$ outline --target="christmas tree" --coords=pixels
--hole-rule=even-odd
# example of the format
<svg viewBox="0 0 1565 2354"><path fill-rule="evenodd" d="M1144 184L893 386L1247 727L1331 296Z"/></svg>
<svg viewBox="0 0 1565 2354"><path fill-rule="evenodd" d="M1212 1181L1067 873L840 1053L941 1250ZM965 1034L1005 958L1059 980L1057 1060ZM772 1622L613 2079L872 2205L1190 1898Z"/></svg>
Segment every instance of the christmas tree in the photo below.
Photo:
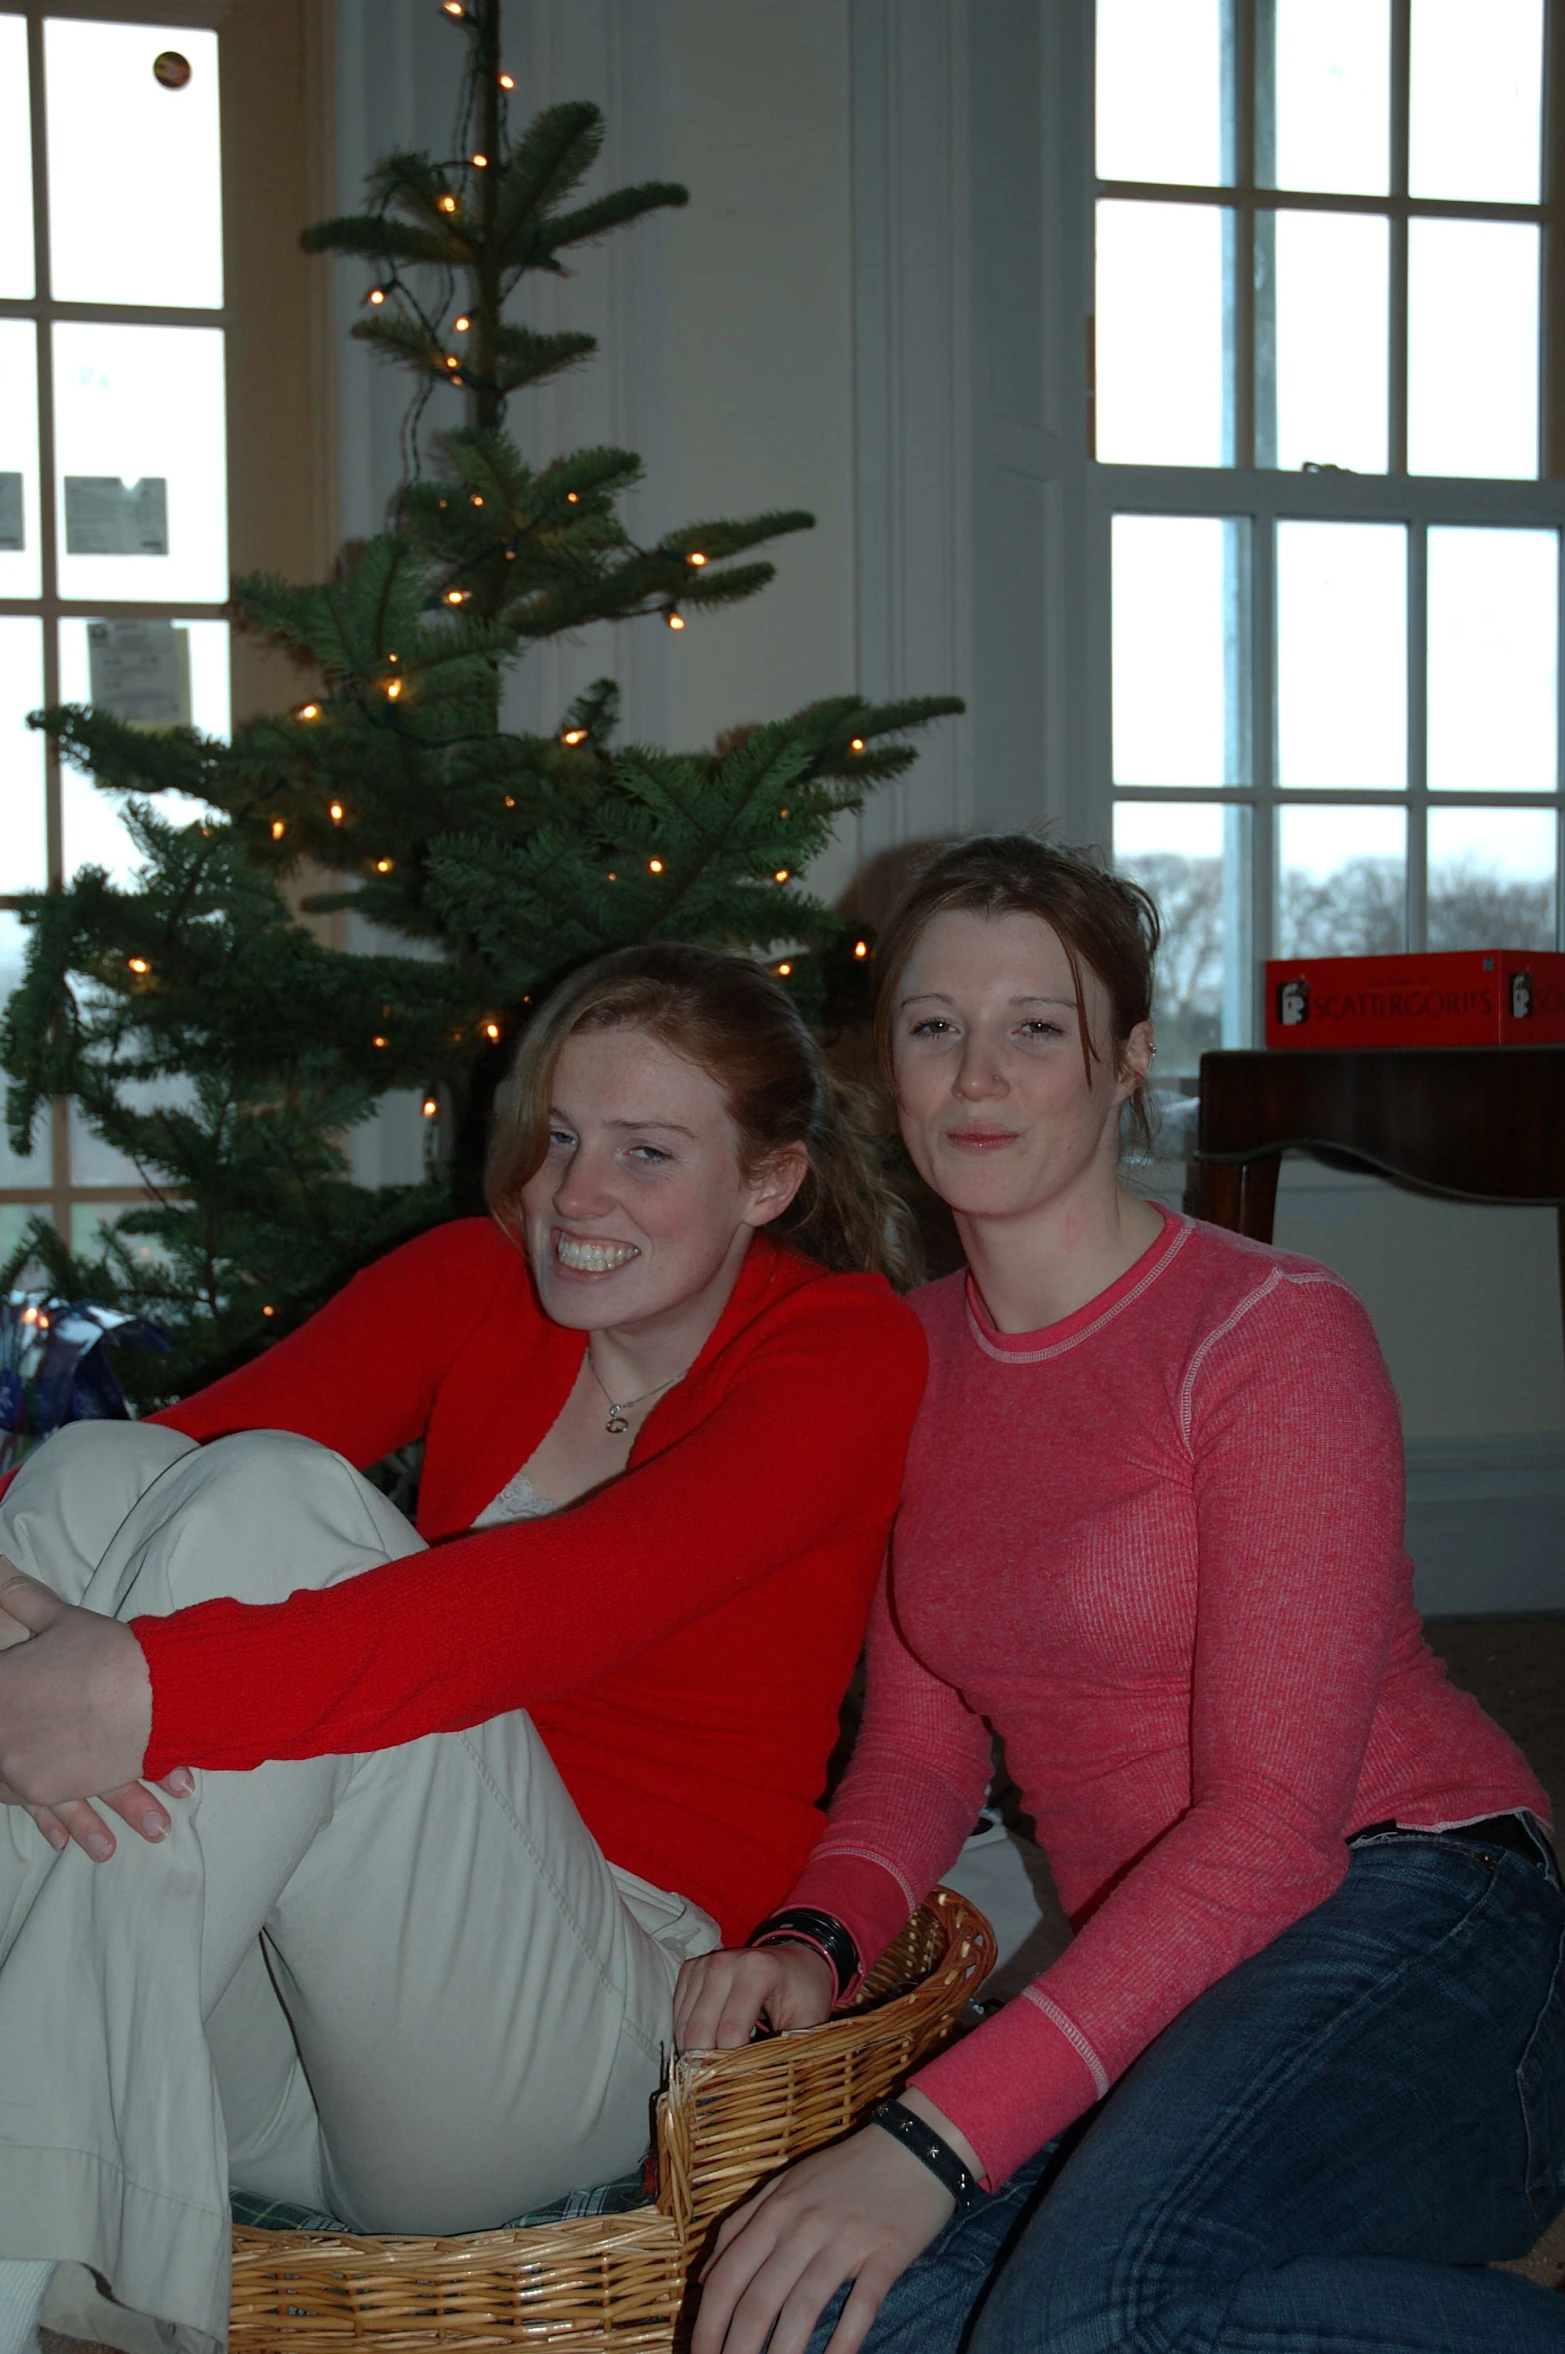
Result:
<svg viewBox="0 0 1565 2354"><path fill-rule="evenodd" d="M414 379L410 470L383 533L345 554L335 580L312 588L256 576L237 585L236 617L293 654L309 684L292 710L242 726L227 744L184 727L153 734L86 706L35 715L69 760L117 796L142 862L129 888L88 867L63 891L28 900L29 960L0 1035L18 1150L47 1097L72 1095L92 1129L134 1160L155 1198L123 1216L95 1257L76 1261L41 1220L0 1277L4 1291L31 1255L62 1291L158 1321L174 1340L169 1354L122 1362L141 1403L181 1394L297 1323L359 1266L430 1223L476 1207L488 1103L527 1008L562 973L605 948L656 937L688 938L769 956L813 1013L843 1004L870 948L798 881L844 812L913 759L905 731L961 705L947 697L877 708L843 695L684 754L615 742L616 688L601 680L544 737L506 732L500 713L505 675L534 642L606 617L674 628L763 588L775 568L751 552L813 519L794 512L694 524L640 546L617 510L640 470L634 454L600 446L535 464L506 429L510 400L591 356L590 336L537 333L507 313L528 272L561 270L560 254L687 197L661 182L576 201L603 137L596 108L556 105L510 136L497 0L445 1L470 44L452 160L394 152L370 175L368 210L306 231L309 249L364 258L374 275L356 334ZM351 1182L344 1138L390 1088L419 1088L428 1124L425 1184L371 1190ZM406 955L334 951L298 921L286 889L303 877L308 910L351 906L409 944ZM425 405L458 399L465 412L420 471ZM176 823L164 795L193 798L206 817Z"/></svg>

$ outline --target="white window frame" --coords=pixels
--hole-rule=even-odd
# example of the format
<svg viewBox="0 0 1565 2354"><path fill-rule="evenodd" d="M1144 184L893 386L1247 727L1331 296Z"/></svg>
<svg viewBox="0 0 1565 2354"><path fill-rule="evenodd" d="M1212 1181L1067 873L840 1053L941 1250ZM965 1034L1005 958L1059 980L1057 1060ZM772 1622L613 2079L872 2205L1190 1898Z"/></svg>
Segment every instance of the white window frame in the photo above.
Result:
<svg viewBox="0 0 1565 2354"><path fill-rule="evenodd" d="M226 602L62 599L57 588L57 515L53 388L53 328L59 322L218 327L227 336L231 326L232 270L226 234L223 308L145 306L54 301L51 293L44 48L45 20L64 18L119 24L165 24L219 30L232 0L4 0L0 13L24 16L28 28L35 292L29 300L0 300L0 318L32 321L37 338L40 595L32 598L0 598L0 616L40 619L44 706L60 702L59 628L62 621L97 618L111 611L115 618L227 622L231 619ZM128 1207L156 1196L133 1180L112 1184L72 1184L69 1099L57 1098L49 1110L50 1182L0 1186L0 1204L47 1212L58 1233L69 1243L77 1206ZM60 756L53 739L45 739L46 888L59 890L65 883ZM225 145L222 168L225 224L228 218L228 158ZM0 893L0 910L15 910L19 895Z"/></svg>
<svg viewBox="0 0 1565 2354"><path fill-rule="evenodd" d="M1260 972L1275 946L1277 812L1284 806L1392 806L1408 811L1407 936L1409 947L1423 946L1427 913L1427 813L1442 806L1554 811L1556 847L1555 939L1565 947L1565 482L1551 474L1565 456L1565 369L1558 363L1565 315L1565 237L1555 231L1565 152L1565 0L1545 0L1543 203L1539 206L1464 204L1408 199L1285 195L1286 207L1379 214L1392 220L1390 415L1392 470L1382 475L1292 472L1245 465L1206 468L1109 464L1088 455L1084 465L1086 708L1081 712L1092 837L1109 846L1115 803L1232 805L1252 811L1248 878L1237 915L1240 937L1227 945L1223 1045L1255 1045L1260 1035ZM1118 787L1113 780L1110 542L1116 514L1240 518L1251 527L1251 622L1248 639L1252 782L1247 787ZM1280 791L1276 781L1276 526L1294 520L1401 524L1407 528L1407 787L1402 792ZM1433 525L1555 529L1562 551L1555 791L1430 794L1427 783L1426 698L1427 533ZM1541 226L1539 480L1418 477L1405 473L1406 281L1407 222L1418 217L1524 220ZM1089 3L1080 51L1087 232L1090 241L1098 197L1236 205L1236 448L1250 456L1255 444L1253 256L1255 216L1278 202L1274 192L1253 187L1254 109L1241 106L1237 142L1242 167L1228 187L1200 188L1096 180L1092 143L1095 10ZM1406 188L1407 126L1404 103L1410 0L1393 0L1393 184ZM1235 0L1239 86L1254 91L1255 24L1263 0ZM1086 287L1089 318L1093 299L1089 243Z"/></svg>

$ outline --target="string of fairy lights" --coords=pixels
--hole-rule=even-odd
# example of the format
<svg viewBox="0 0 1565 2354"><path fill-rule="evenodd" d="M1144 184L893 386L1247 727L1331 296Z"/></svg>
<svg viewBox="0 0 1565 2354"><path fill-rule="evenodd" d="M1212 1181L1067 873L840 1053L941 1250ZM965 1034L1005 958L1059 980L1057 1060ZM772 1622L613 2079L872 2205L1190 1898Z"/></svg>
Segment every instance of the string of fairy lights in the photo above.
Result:
<svg viewBox="0 0 1565 2354"><path fill-rule="evenodd" d="M432 370L406 426L416 466L416 431L424 404L439 381L468 392L502 393L506 388L488 381L460 354L442 348L450 339L438 316L430 315L383 248L377 280L363 300L375 312L395 301L415 318L432 354L440 353L440 372ZM490 562L497 549L514 562L527 535L555 519L556 502L545 501L533 517L511 514L512 533L451 567L445 583L426 600L424 610L459 610L471 601L472 591L460 585L464 576ZM397 724L396 705L413 698L410 680L393 672L399 653L386 653L389 674L373 683L389 724ZM291 713L294 721L312 729L343 696L327 694L305 700ZM492 158L480 147L463 156L447 159L436 168L443 172L491 170ZM452 23L474 32L478 21L462 0L440 0L441 13ZM153 960L139 953L125 959L135 987L154 985ZM502 1018L492 1013L478 1019L473 1035L496 1046L504 1035ZM435 198L436 209L455 225L463 211L457 191L445 186ZM575 752L592 742L589 728L577 724L561 732L561 746ZM688 624L675 597L661 606L665 627L681 633ZM367 870L383 878L395 872L396 859L383 854L366 862ZM682 551L683 564L697 574L711 561L706 550ZM440 1116L439 1097L426 1089L419 1108L426 1122ZM349 823L343 800L332 798L326 812L333 827ZM682 552L661 545L653 550L631 548L635 556L676 559ZM503 69L495 75L502 101L517 88L513 75ZM668 871L664 858L652 853L644 862L647 874L658 879ZM471 333L472 315L460 311L451 323L450 336ZM284 842L289 821L276 815L268 822L272 842ZM861 935L852 942L851 955L860 962L870 956L870 941ZM780 888L793 880L793 870L782 864L771 871L771 881ZM396 191L384 192L374 215L382 226ZM794 958L785 956L771 967L783 979L794 974ZM391 1051L388 1031L379 1030L370 1039L374 1051ZM867 751L864 737L853 736L847 748L856 757ZM563 505L581 506L581 492L571 488L564 493ZM364 689L356 684L346 697L364 707ZM454 287L450 267L442 272L446 300ZM474 509L486 506L483 493L469 493ZM617 868L606 872L606 882L617 885L622 876ZM561 266L550 256L540 266L560 272ZM514 795L503 795L505 809L516 808ZM467 1033L456 1031L452 1043L462 1044ZM382 1006L382 1019L390 1019L391 1006ZM791 812L784 806L778 816L786 822Z"/></svg>

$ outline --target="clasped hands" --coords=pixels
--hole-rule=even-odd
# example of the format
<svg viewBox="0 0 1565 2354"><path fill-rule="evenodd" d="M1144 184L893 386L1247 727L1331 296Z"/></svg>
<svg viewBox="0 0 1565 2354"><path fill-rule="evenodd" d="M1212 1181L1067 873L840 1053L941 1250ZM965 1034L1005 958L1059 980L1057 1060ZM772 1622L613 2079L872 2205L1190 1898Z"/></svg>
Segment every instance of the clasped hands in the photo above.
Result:
<svg viewBox="0 0 1565 2354"><path fill-rule="evenodd" d="M93 1798L150 1842L164 1838L172 1820L153 1791L137 1778L151 1730L151 1689L145 1658L130 1628L99 1613L73 1606L0 1555L0 1803L23 1806L57 1850L73 1839L97 1862L114 1854L115 1839ZM194 1787L189 1772L179 1767L157 1786L171 1797L182 1797Z"/></svg>
<svg viewBox="0 0 1565 2354"><path fill-rule="evenodd" d="M873 2124L787 2168L725 2221L701 2275L702 2292L691 2354L763 2354L801 2354L824 2308L843 2284L852 2284L830 2341L829 2354L856 2354L892 2284L948 2223L955 2208L950 2192L899 2142ZM833 1973L822 1956L801 1944L780 1943L757 1950L714 1952L684 1964L675 1994L675 2040L683 2051L740 2048L763 2017L777 2032L816 2025L828 2017L834 1992ZM900 2097L949 2141L976 2177L985 2171L978 2155L931 2101L911 2087Z"/></svg>

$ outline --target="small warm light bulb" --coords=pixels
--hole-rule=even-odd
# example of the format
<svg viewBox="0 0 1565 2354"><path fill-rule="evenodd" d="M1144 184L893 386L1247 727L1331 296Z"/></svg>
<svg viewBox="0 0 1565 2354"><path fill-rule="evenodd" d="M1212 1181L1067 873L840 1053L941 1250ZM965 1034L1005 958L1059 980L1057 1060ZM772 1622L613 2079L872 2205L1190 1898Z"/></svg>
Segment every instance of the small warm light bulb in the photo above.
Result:
<svg viewBox="0 0 1565 2354"><path fill-rule="evenodd" d="M378 873L387 874L394 870L394 860L388 857L383 857L375 862L375 868Z"/></svg>
<svg viewBox="0 0 1565 2354"><path fill-rule="evenodd" d="M376 1035L371 1042L375 1049L385 1049L388 1045L388 1039L383 1035Z"/></svg>
<svg viewBox="0 0 1565 2354"><path fill-rule="evenodd" d="M688 555L687 560L692 567L702 567L709 561L704 553L693 552Z"/></svg>
<svg viewBox="0 0 1565 2354"><path fill-rule="evenodd" d="M789 818L790 814L790 810L786 807L779 808L779 818L785 820Z"/></svg>
<svg viewBox="0 0 1565 2354"><path fill-rule="evenodd" d="M464 8L461 0L443 0L444 13L453 18L461 18L464 14Z"/></svg>
<svg viewBox="0 0 1565 2354"><path fill-rule="evenodd" d="M439 209L449 214L455 213L458 208L455 196L447 194L440 197L439 201Z"/></svg>
<svg viewBox="0 0 1565 2354"><path fill-rule="evenodd" d="M482 169L487 168L489 159L485 154L476 152L471 156L472 167Z"/></svg>
<svg viewBox="0 0 1565 2354"><path fill-rule="evenodd" d="M452 606L460 606L465 600L467 592L453 588L446 592L445 601Z"/></svg>
<svg viewBox="0 0 1565 2354"><path fill-rule="evenodd" d="M403 682L396 677L385 683L385 690L388 700L394 700L399 698L403 690Z"/></svg>
<svg viewBox="0 0 1565 2354"><path fill-rule="evenodd" d="M659 858L653 858L648 861L650 873L661 874L664 870L664 863Z"/></svg>
<svg viewBox="0 0 1565 2354"><path fill-rule="evenodd" d="M262 1313L264 1317L270 1318L275 1316L276 1312L275 1306L271 1304L264 1304L262 1308Z"/></svg>
<svg viewBox="0 0 1565 2354"><path fill-rule="evenodd" d="M320 707L314 701L306 703L299 708L296 716L302 721L311 722L319 716Z"/></svg>
<svg viewBox="0 0 1565 2354"><path fill-rule="evenodd" d="M274 840L280 840L286 832L285 821L278 819L274 819L271 824L271 835Z"/></svg>
<svg viewBox="0 0 1565 2354"><path fill-rule="evenodd" d="M422 1115L427 1119L435 1118L438 1114L438 1102L433 1096L424 1098L422 1106Z"/></svg>
<svg viewBox="0 0 1565 2354"><path fill-rule="evenodd" d="M792 964L786 960L777 964L776 971L780 977L786 977L792 974Z"/></svg>
<svg viewBox="0 0 1565 2354"><path fill-rule="evenodd" d="M378 287L371 290L367 297L368 304L378 307L384 304L386 297L386 290Z"/></svg>
<svg viewBox="0 0 1565 2354"><path fill-rule="evenodd" d="M396 652L388 651L386 658L390 663L395 663L399 661L400 657Z"/></svg>
<svg viewBox="0 0 1565 2354"><path fill-rule="evenodd" d="M498 84L501 89L508 91L514 90L515 86L514 78L509 73L501 72L498 77Z"/></svg>
<svg viewBox="0 0 1565 2354"><path fill-rule="evenodd" d="M510 796L504 796L504 806L508 809L513 809L516 805L514 797Z"/></svg>
<svg viewBox="0 0 1565 2354"><path fill-rule="evenodd" d="M607 875L607 880L612 883L617 881L618 877L616 872L610 871Z"/></svg>
<svg viewBox="0 0 1565 2354"><path fill-rule="evenodd" d="M468 316L464 315L458 317L454 323L454 332L465 333L470 329L471 322Z"/></svg>
<svg viewBox="0 0 1565 2354"><path fill-rule="evenodd" d="M476 493L471 495L471 504L477 508L482 508L485 502L481 495Z"/></svg>
<svg viewBox="0 0 1565 2354"><path fill-rule="evenodd" d="M579 503L580 494L574 490L566 493L567 503Z"/></svg>
<svg viewBox="0 0 1565 2354"><path fill-rule="evenodd" d="M863 959L867 957L869 952L868 944L865 940L861 939L855 942L853 952L856 959Z"/></svg>
<svg viewBox="0 0 1565 2354"><path fill-rule="evenodd" d="M344 815L343 805L339 802L333 802L330 806L329 815L334 823L342 822Z"/></svg>
<svg viewBox="0 0 1565 2354"><path fill-rule="evenodd" d="M501 1034L499 1024L491 1020L483 1024L483 1033L492 1041L498 1041Z"/></svg>
<svg viewBox="0 0 1565 2354"><path fill-rule="evenodd" d="M676 612L670 612L666 617L667 625L671 630L681 631L687 626L684 617Z"/></svg>
<svg viewBox="0 0 1565 2354"><path fill-rule="evenodd" d="M785 867L775 870L773 880L779 885L784 883L789 879L790 871Z"/></svg>
<svg viewBox="0 0 1565 2354"><path fill-rule="evenodd" d="M143 957L133 956L127 960L128 968L137 975L146 975L150 970L149 961Z"/></svg>
<svg viewBox="0 0 1565 2354"><path fill-rule="evenodd" d="M586 740L588 732L585 728L575 728L565 732L561 741L568 746L574 746Z"/></svg>
<svg viewBox="0 0 1565 2354"><path fill-rule="evenodd" d="M850 740L850 749L855 753L862 753L865 748L865 740L860 737L856 737Z"/></svg>
<svg viewBox="0 0 1565 2354"><path fill-rule="evenodd" d="M453 371L460 368L460 361L456 355L447 355L445 361L446 366ZM440 505L445 506L447 502L442 501Z"/></svg>

